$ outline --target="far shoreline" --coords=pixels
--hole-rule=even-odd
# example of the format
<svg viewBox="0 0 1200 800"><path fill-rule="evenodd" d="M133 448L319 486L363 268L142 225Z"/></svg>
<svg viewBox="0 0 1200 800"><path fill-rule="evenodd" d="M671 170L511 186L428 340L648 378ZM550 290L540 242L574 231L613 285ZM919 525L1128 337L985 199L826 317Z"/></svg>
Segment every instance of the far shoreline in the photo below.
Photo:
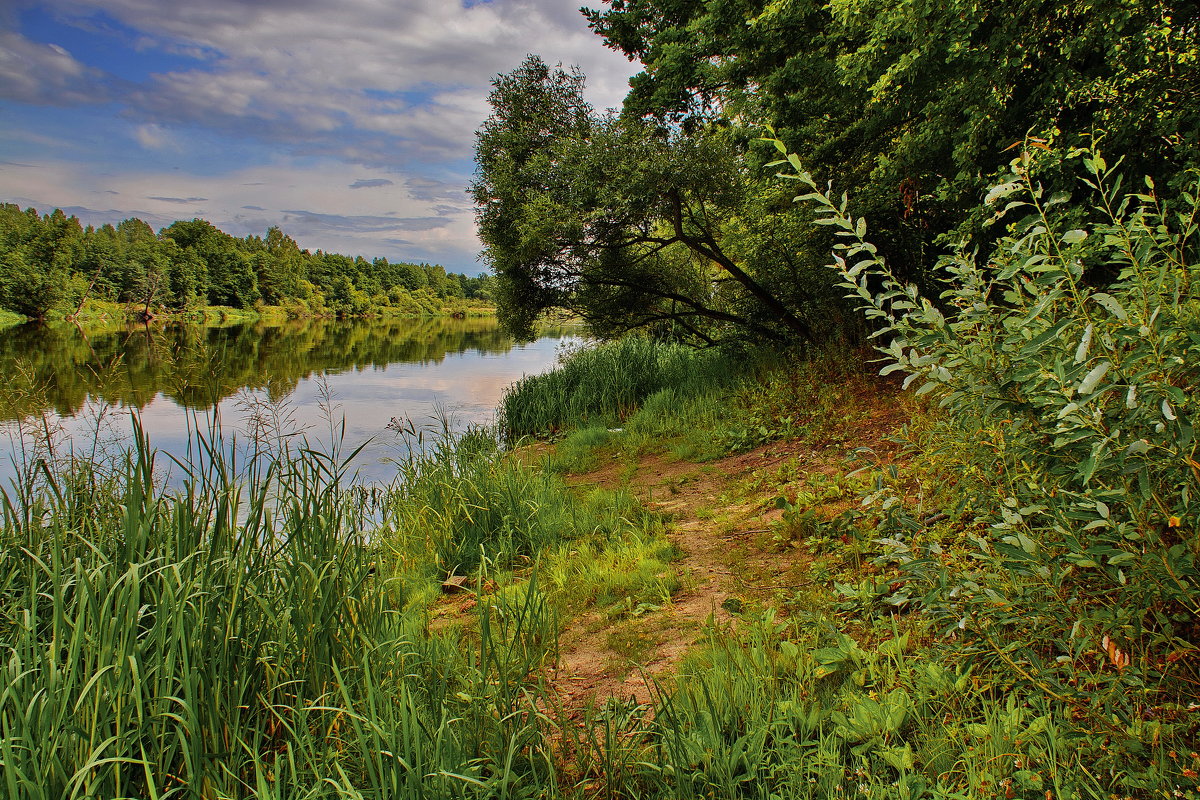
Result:
<svg viewBox="0 0 1200 800"><path fill-rule="evenodd" d="M280 324L291 320L344 319L396 319L477 318L494 317L497 313L493 304L479 302L452 302L437 310L414 313L408 310L383 306L361 314L338 314L331 312L315 312L291 306L265 305L249 308L237 308L229 306L207 306L178 310L154 309L147 318L141 304L126 304L89 300L77 313L52 312L39 322L49 326L72 325L84 328L102 328L111 326L190 324L207 326L252 323ZM0 308L0 330L40 321Z"/></svg>

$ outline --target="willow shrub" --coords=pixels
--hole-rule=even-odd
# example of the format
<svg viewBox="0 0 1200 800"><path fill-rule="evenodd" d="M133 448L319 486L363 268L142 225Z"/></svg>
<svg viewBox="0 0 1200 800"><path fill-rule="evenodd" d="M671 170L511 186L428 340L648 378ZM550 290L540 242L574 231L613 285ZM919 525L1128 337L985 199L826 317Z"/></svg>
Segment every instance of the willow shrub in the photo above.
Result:
<svg viewBox="0 0 1200 800"><path fill-rule="evenodd" d="M849 215L845 196L836 201L789 155L797 179L809 190L800 196L839 237L834 264L845 287L875 324L888 362L881 372L906 372L905 385L932 396L948 411L961 445L995 475L994 491L971 499L986 527L974 540L973 566L948 573L916 537L894 543L894 554L935 587L926 603L952 633L1048 694L1085 699L1087 706L1128 727L1171 725L1171 690L1195 680L1200 669L1196 621L1200 613L1197 522L1200 473L1194 431L1200 362L1200 261L1196 247L1200 205L1194 188L1163 199L1147 178L1144 191L1126 191L1117 169L1095 152L1055 153L1032 149L1013 161L1011 176L986 197L1008 229L983 252L961 252L940 262L946 288L937 304L896 279L868 239L865 221ZM1042 191L1037 173L1079 159L1088 201ZM1148 724L1146 705L1162 704ZM980 431L994 434L981 444Z"/></svg>

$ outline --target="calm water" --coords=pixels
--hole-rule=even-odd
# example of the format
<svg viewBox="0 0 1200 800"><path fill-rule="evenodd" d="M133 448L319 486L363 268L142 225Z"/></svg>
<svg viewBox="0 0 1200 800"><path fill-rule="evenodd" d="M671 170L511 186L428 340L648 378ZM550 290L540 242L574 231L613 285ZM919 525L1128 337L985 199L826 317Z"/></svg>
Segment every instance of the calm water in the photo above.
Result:
<svg viewBox="0 0 1200 800"><path fill-rule="evenodd" d="M0 421L7 435L1 438L0 476L7 482L21 446L18 417L50 431L58 451L91 449L94 439L110 452L129 440L130 415L136 413L156 450L184 457L191 429L208 427L215 414L228 441L235 435L245 442L256 420L266 420L269 429L302 434L324 450L336 438L345 453L369 441L354 463L362 480L389 481L397 470L388 460L403 456L412 437L397 435L393 419L430 431L441 426L437 418L448 416L456 430L473 423L490 424L505 387L523 375L542 372L554 363L558 346L574 338L574 328L550 330L536 342L518 346L489 319L350 321L310 320L277 325L252 324L226 327L131 328L112 332L88 334L69 326L51 328L27 326L0 331ZM331 418L338 433L330 437Z"/></svg>

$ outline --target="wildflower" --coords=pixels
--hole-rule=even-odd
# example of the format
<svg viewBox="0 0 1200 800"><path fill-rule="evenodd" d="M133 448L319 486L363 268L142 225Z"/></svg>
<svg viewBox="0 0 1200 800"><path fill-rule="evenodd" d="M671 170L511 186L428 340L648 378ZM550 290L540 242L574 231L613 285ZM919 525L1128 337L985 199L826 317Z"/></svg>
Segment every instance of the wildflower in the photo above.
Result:
<svg viewBox="0 0 1200 800"><path fill-rule="evenodd" d="M1171 516L1168 520L1168 528L1176 528L1180 527L1181 523L1181 518L1178 516Z"/></svg>

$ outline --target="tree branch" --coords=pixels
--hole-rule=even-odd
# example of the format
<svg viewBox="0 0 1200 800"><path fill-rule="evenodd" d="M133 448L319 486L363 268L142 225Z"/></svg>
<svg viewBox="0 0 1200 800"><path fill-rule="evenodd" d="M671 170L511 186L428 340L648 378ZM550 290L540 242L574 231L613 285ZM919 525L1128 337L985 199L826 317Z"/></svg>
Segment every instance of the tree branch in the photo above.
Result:
<svg viewBox="0 0 1200 800"><path fill-rule="evenodd" d="M777 316L784 325L808 342L814 340L811 328L794 314L774 296L722 252L712 235L707 231L699 238L689 235L685 229L683 218L683 210L684 204L677 189L672 189L666 194L672 208L672 222L678 239L695 252L711 260L723 269L752 295ZM689 208L689 220L693 218Z"/></svg>

